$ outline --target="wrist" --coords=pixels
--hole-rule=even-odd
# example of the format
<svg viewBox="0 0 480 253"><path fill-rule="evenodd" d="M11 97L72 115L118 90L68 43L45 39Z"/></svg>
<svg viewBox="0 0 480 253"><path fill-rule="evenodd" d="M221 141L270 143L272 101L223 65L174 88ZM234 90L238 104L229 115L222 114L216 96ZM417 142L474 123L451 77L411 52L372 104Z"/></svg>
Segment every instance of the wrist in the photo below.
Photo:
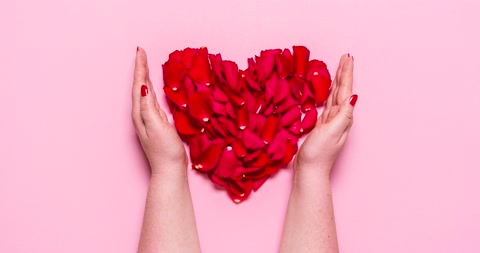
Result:
<svg viewBox="0 0 480 253"><path fill-rule="evenodd" d="M331 165L318 165L312 166L300 165L296 164L294 167L294 187L305 187L310 188L320 184L324 185L326 184L330 185L330 177Z"/></svg>
<svg viewBox="0 0 480 253"><path fill-rule="evenodd" d="M170 164L162 163L164 164L152 163L150 164L151 170L151 181L160 182L167 184L171 183L176 184L181 183L188 182L187 171L187 165L179 163Z"/></svg>

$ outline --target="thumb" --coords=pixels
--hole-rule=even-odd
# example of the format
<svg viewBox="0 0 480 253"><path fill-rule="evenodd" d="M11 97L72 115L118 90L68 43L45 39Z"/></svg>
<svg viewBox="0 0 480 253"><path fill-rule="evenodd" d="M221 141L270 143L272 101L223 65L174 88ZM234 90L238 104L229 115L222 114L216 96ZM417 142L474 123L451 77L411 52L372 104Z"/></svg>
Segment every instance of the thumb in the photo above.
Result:
<svg viewBox="0 0 480 253"><path fill-rule="evenodd" d="M159 125L160 119L160 115L159 117L158 111L155 105L155 98L149 89L147 85L142 85L141 88L140 111L141 117L145 125L147 132L149 128L154 128Z"/></svg>
<svg viewBox="0 0 480 253"><path fill-rule="evenodd" d="M353 114L354 108L358 98L358 95L354 94L344 100L339 109L339 111L336 116L332 119L330 123L332 128L333 128L335 133L339 135L342 135L345 131L351 124L353 120Z"/></svg>

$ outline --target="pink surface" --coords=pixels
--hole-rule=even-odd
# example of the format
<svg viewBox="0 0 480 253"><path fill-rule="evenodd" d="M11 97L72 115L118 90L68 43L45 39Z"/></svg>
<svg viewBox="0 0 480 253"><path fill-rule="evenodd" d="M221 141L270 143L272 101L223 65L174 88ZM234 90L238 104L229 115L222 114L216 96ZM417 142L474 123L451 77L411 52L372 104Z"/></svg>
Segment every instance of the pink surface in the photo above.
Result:
<svg viewBox="0 0 480 253"><path fill-rule="evenodd" d="M152 79L159 91L162 84L161 65L171 51L189 46L208 46L211 52L221 52L224 58L233 60L246 68L246 58L258 53L261 49L304 44L310 48L313 56L325 60L333 73L341 53L349 52L354 55L356 64L355 90L359 95L356 111L356 121L348 143L332 175L334 199L341 252L480 252L479 157L480 101L480 48L478 2L473 0L429 1L400 0L390 1L309 1L305 0L289 1L212 1L129 1L99 0L95 1L15 0L0 3L0 60L0 252L134 252L137 246L148 182L148 170L130 120L130 89L135 49L138 44L148 51ZM290 169L282 171L241 205L234 205L223 191L215 191L206 178L191 171L190 180L203 252L277 252L292 178Z"/></svg>

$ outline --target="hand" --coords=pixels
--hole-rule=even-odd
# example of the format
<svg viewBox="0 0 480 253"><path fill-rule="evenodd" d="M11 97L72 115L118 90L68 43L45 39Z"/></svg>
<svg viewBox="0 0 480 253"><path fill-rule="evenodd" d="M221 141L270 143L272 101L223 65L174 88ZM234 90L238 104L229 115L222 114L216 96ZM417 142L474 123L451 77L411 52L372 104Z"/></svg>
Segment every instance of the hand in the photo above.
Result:
<svg viewBox="0 0 480 253"><path fill-rule="evenodd" d="M184 146L174 127L168 121L166 114L160 107L156 98L156 95L149 77L149 72L146 54L142 48L137 48L132 95L132 117L136 132L152 169L152 175L157 174L173 173L176 171L185 173L187 165L187 158ZM178 167L184 168L178 170Z"/></svg>
<svg viewBox="0 0 480 253"><path fill-rule="evenodd" d="M350 55L343 55L340 60L339 66L324 110L322 114L318 119L315 127L306 139L299 151L294 162L294 167L295 171L304 170L312 170L321 172L324 176L329 177L331 169L339 153L346 141L350 129L353 123L353 110L357 99L357 95L352 96L353 70L354 60Z"/></svg>

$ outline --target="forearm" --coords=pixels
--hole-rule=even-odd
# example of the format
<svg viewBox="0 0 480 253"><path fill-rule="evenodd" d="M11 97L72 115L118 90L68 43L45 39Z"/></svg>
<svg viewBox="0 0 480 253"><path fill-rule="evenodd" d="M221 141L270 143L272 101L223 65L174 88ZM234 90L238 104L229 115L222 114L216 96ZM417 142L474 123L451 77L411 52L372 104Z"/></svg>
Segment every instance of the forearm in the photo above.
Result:
<svg viewBox="0 0 480 253"><path fill-rule="evenodd" d="M319 169L311 170L300 170L295 171L294 181L289 201L280 252L285 253L327 253L338 252L338 246L330 182L328 175L321 175Z"/></svg>
<svg viewBox="0 0 480 253"><path fill-rule="evenodd" d="M195 252L200 252L200 249L197 232L193 207L186 173L183 175L178 175L167 177L159 175L152 175L145 208L144 218L138 252L140 253L151 252L172 253ZM177 169L185 171L185 168L171 168L172 170Z"/></svg>

